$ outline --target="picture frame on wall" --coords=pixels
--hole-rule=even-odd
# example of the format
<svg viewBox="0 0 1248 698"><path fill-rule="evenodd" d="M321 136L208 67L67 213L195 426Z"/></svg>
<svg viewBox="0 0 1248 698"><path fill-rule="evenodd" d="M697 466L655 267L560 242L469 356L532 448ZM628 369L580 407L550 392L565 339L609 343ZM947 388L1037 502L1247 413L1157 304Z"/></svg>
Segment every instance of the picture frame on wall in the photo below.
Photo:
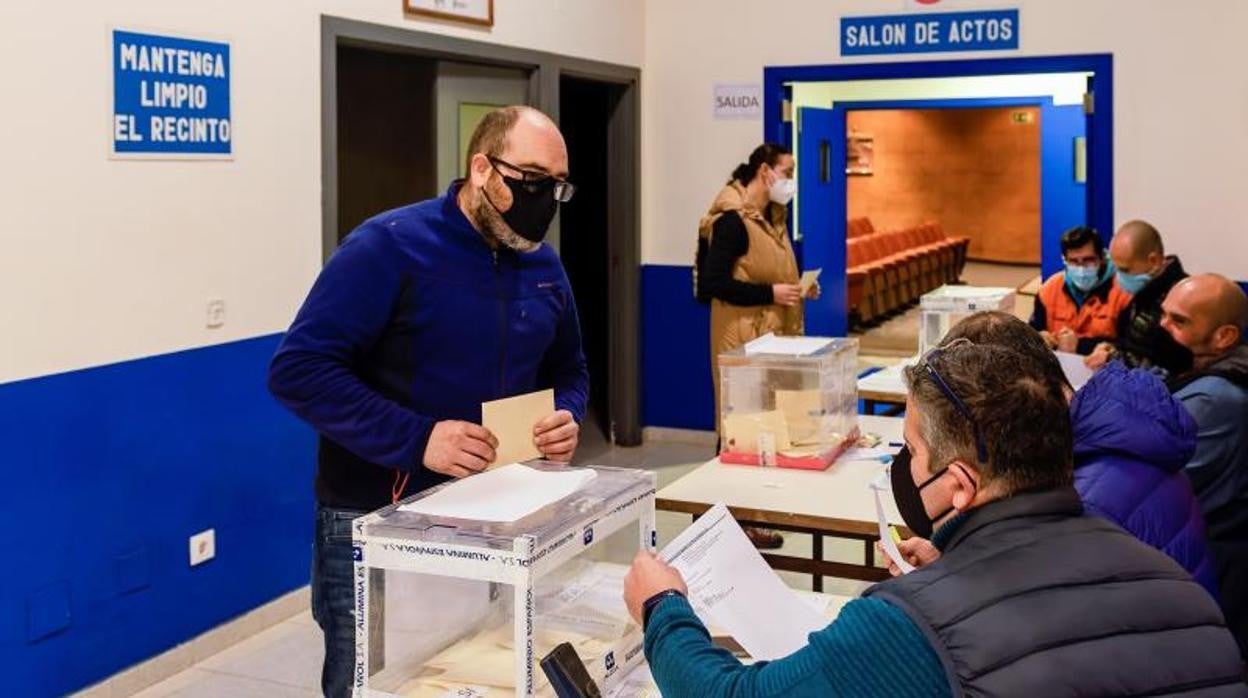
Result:
<svg viewBox="0 0 1248 698"><path fill-rule="evenodd" d="M494 26L494 0L403 0L405 13L410 15L430 17L487 27Z"/></svg>
<svg viewBox="0 0 1248 698"><path fill-rule="evenodd" d="M870 134L852 133L847 136L846 161L846 175L872 175L874 159L874 139Z"/></svg>

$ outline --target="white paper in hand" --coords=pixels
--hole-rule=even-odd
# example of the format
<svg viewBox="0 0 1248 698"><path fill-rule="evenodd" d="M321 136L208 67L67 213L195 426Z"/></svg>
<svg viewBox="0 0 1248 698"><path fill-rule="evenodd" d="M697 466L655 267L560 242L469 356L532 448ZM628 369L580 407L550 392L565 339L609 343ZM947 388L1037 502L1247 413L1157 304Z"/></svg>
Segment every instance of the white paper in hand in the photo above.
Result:
<svg viewBox="0 0 1248 698"><path fill-rule="evenodd" d="M892 530L887 520L882 501L882 492L887 492L891 495L891 486L887 481L889 472L886 468L868 485L874 494L878 528L881 546L891 560L903 574L907 574L915 569L913 565L907 562L892 537Z"/></svg>
<svg viewBox="0 0 1248 698"><path fill-rule="evenodd" d="M826 627L827 622L821 614L805 602L771 570L722 503L716 505L665 547L660 556L682 573L688 587L691 604L706 623L724 629L756 660L774 660L788 655L806 646L808 634Z"/></svg>
<svg viewBox="0 0 1248 698"><path fill-rule="evenodd" d="M1078 391L1092 376L1095 372L1084 364L1085 357L1080 355L1066 352L1055 352L1064 373L1073 388Z"/></svg>
<svg viewBox="0 0 1248 698"><path fill-rule="evenodd" d="M455 481L436 493L401 506L398 510L431 516L440 516L491 522L514 522L581 489L597 475L593 469L578 469L562 471L544 471L513 463Z"/></svg>

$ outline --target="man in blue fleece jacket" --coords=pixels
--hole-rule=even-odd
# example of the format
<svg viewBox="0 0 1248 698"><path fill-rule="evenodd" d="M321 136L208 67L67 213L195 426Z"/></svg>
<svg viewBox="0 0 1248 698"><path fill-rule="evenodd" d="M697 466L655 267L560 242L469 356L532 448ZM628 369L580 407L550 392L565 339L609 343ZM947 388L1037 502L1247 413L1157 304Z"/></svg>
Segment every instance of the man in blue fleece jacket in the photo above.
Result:
<svg viewBox="0 0 1248 698"><path fill-rule="evenodd" d="M746 667L714 644L685 597L686 588L680 574L650 553L639 553L625 581L625 602L644 630L646 656L664 698L876 696L1246 695L1237 649L1215 601L1171 559L1100 517L1084 516L1079 496L1071 485L1071 426L1061 385L1036 358L1003 347L960 340L933 351L905 372L909 390L904 429L905 448L892 465L892 492L906 525L940 549L941 557L908 574L877 584L842 609L835 623L809 636L809 645L787 657Z"/></svg>
<svg viewBox="0 0 1248 698"><path fill-rule="evenodd" d="M480 425L482 402L550 387L555 391L556 413L538 416L533 440L548 460L569 461L574 453L587 398L588 379L571 289L556 252L540 244L559 204L571 198L566 147L557 127L544 114L526 107L508 107L486 115L470 141L466 180L453 183L445 196L380 214L353 231L324 267L273 359L268 382L273 395L320 433L316 490L318 506L312 575L312 607L326 640L321 690L329 697L349 696L354 665L351 521L359 515L452 478L479 472L495 459L496 438Z"/></svg>

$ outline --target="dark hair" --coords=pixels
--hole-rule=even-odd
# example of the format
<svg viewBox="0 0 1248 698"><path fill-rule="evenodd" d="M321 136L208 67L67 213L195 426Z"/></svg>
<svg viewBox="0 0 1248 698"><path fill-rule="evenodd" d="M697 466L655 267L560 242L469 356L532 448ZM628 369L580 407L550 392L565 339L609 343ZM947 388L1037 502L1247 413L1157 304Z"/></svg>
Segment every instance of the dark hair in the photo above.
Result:
<svg viewBox="0 0 1248 698"><path fill-rule="evenodd" d="M1056 385L1046 377L1045 368L1036 358L1000 345L959 341L940 348L940 353L904 370L910 395L923 415L922 432L930 451L933 471L957 459L976 466L985 484L999 482L1007 494L1068 486L1072 480L1072 429L1066 400ZM978 429L988 452L988 463L979 463L973 428L924 367L928 362L963 403Z"/></svg>
<svg viewBox="0 0 1248 698"><path fill-rule="evenodd" d="M1063 257L1072 250L1080 248L1092 242L1095 253L1098 257L1104 259L1104 242L1095 230L1087 226L1077 226L1065 231L1060 240L1060 246Z"/></svg>
<svg viewBox="0 0 1248 698"><path fill-rule="evenodd" d="M1043 366L1046 378L1054 382L1060 387L1071 387L1055 354L1048 347L1037 330L1013 315L999 311L981 311L968 316L954 325L942 340L942 345L964 338L977 345L990 344L1002 346L1032 357Z"/></svg>
<svg viewBox="0 0 1248 698"><path fill-rule="evenodd" d="M508 106L491 111L484 115L472 134L468 144L464 172L467 173L471 171L472 158L478 153L493 157L501 155L505 149L507 135L519 120L520 116L527 107L519 106Z"/></svg>
<svg viewBox="0 0 1248 698"><path fill-rule="evenodd" d="M751 154L747 162L739 164L732 173L732 179L743 185L748 184L757 174L761 166L765 164L769 166L774 167L783 155L792 155L791 150L782 145L771 143L764 143L756 148Z"/></svg>

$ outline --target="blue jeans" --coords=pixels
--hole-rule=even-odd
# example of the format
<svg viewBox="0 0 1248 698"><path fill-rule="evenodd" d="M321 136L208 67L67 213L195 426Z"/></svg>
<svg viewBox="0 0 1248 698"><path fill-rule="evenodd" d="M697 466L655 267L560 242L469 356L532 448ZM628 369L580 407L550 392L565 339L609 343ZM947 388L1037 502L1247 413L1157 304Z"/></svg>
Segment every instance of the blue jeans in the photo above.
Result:
<svg viewBox="0 0 1248 698"><path fill-rule="evenodd" d="M328 698L350 698L355 664L352 528L352 521L366 512L318 507L312 559L311 582L311 603L313 616L323 632L325 653L321 681L323 694Z"/></svg>

